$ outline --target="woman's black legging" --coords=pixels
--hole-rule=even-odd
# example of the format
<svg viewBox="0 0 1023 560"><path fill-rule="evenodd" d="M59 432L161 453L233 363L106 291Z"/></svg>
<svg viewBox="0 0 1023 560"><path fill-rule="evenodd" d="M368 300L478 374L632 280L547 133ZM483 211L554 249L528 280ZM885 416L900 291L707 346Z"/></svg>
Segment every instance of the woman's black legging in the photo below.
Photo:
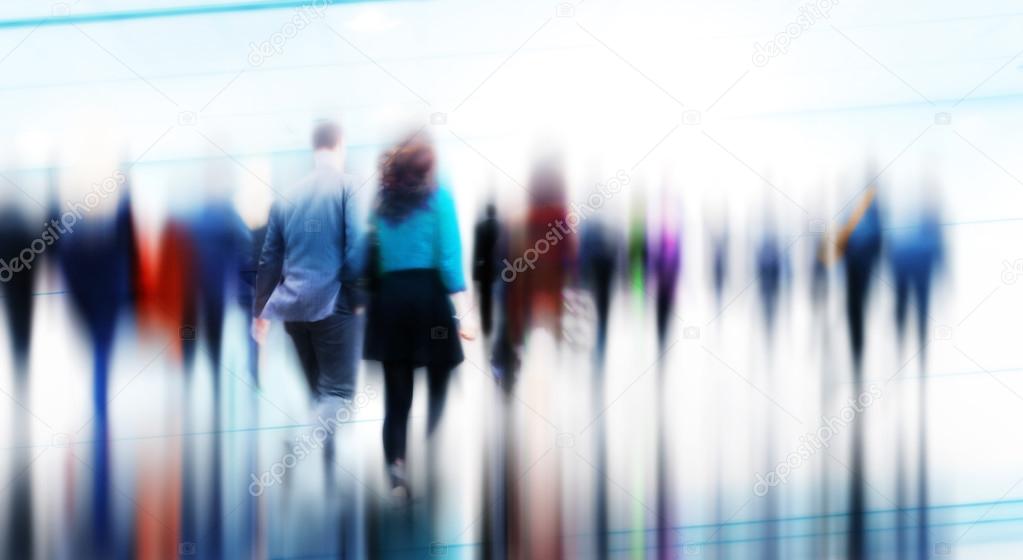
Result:
<svg viewBox="0 0 1023 560"><path fill-rule="evenodd" d="M388 464L405 459L408 423L408 418L412 402L414 382L414 366L405 362L383 362L385 389L385 417L383 425L383 441L385 457ZM432 434L441 416L445 401L447 384L452 367L447 364L432 364L427 366L429 400L428 412L427 435Z"/></svg>

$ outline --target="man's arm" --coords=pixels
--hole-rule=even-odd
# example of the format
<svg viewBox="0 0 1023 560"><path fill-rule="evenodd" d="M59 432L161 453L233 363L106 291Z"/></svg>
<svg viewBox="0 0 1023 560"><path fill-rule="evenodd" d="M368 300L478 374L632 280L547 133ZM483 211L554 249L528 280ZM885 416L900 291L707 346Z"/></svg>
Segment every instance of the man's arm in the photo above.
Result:
<svg viewBox="0 0 1023 560"><path fill-rule="evenodd" d="M363 259L362 242L363 230L356 197L350 184L345 184L342 194L343 229L342 246L342 283L354 287L361 276L363 271Z"/></svg>
<svg viewBox="0 0 1023 560"><path fill-rule="evenodd" d="M282 276L284 244L281 217L280 202L276 202L271 208L265 238L259 259L258 268L255 284L255 294L253 304L253 316L257 318L261 315L263 310L273 291L279 283Z"/></svg>

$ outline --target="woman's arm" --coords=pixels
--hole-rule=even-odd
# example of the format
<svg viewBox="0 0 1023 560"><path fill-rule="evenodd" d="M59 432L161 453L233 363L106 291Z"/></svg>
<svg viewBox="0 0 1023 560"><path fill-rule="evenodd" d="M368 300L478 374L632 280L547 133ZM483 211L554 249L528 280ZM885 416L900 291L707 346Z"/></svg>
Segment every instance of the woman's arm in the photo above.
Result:
<svg viewBox="0 0 1023 560"><path fill-rule="evenodd" d="M438 267L444 284L449 294L466 290L466 284L463 267L460 235L454 201L450 192L442 187L438 192L439 233L438 240L439 246L438 250L439 258Z"/></svg>
<svg viewBox="0 0 1023 560"><path fill-rule="evenodd" d="M450 295L455 309L455 317L457 321L459 334L464 340L474 340L477 332L475 317L475 305L468 291L458 292Z"/></svg>
<svg viewBox="0 0 1023 560"><path fill-rule="evenodd" d="M467 293L462 260L461 243L454 200L449 191L442 189L438 191L439 215L439 268L443 283L452 298L460 336L467 340L473 340L475 336L473 306L471 296Z"/></svg>

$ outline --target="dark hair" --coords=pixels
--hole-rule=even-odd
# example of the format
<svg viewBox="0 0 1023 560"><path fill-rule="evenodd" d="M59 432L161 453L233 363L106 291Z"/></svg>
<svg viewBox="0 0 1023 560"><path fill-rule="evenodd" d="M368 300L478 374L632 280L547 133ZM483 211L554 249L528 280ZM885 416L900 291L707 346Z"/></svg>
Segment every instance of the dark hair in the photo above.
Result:
<svg viewBox="0 0 1023 560"><path fill-rule="evenodd" d="M340 141L342 136L342 132L340 126L336 123L332 121L321 121L316 126L313 133L312 140L314 149L334 149Z"/></svg>
<svg viewBox="0 0 1023 560"><path fill-rule="evenodd" d="M377 204L377 214L391 222L402 219L414 210L425 206L427 200L436 188L433 172L436 158L432 144L425 135L414 133L382 155L380 162L381 181Z"/></svg>

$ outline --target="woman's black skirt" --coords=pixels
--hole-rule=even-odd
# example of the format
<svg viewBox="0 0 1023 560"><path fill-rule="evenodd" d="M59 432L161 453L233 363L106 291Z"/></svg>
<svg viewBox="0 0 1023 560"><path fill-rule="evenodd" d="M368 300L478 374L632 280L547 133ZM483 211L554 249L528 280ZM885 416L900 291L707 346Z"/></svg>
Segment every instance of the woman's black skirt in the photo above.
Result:
<svg viewBox="0 0 1023 560"><path fill-rule="evenodd" d="M408 269L385 273L379 280L377 288L370 296L364 342L364 358L368 360L405 362L417 367L433 364L457 365L464 360L452 303L436 269Z"/></svg>

